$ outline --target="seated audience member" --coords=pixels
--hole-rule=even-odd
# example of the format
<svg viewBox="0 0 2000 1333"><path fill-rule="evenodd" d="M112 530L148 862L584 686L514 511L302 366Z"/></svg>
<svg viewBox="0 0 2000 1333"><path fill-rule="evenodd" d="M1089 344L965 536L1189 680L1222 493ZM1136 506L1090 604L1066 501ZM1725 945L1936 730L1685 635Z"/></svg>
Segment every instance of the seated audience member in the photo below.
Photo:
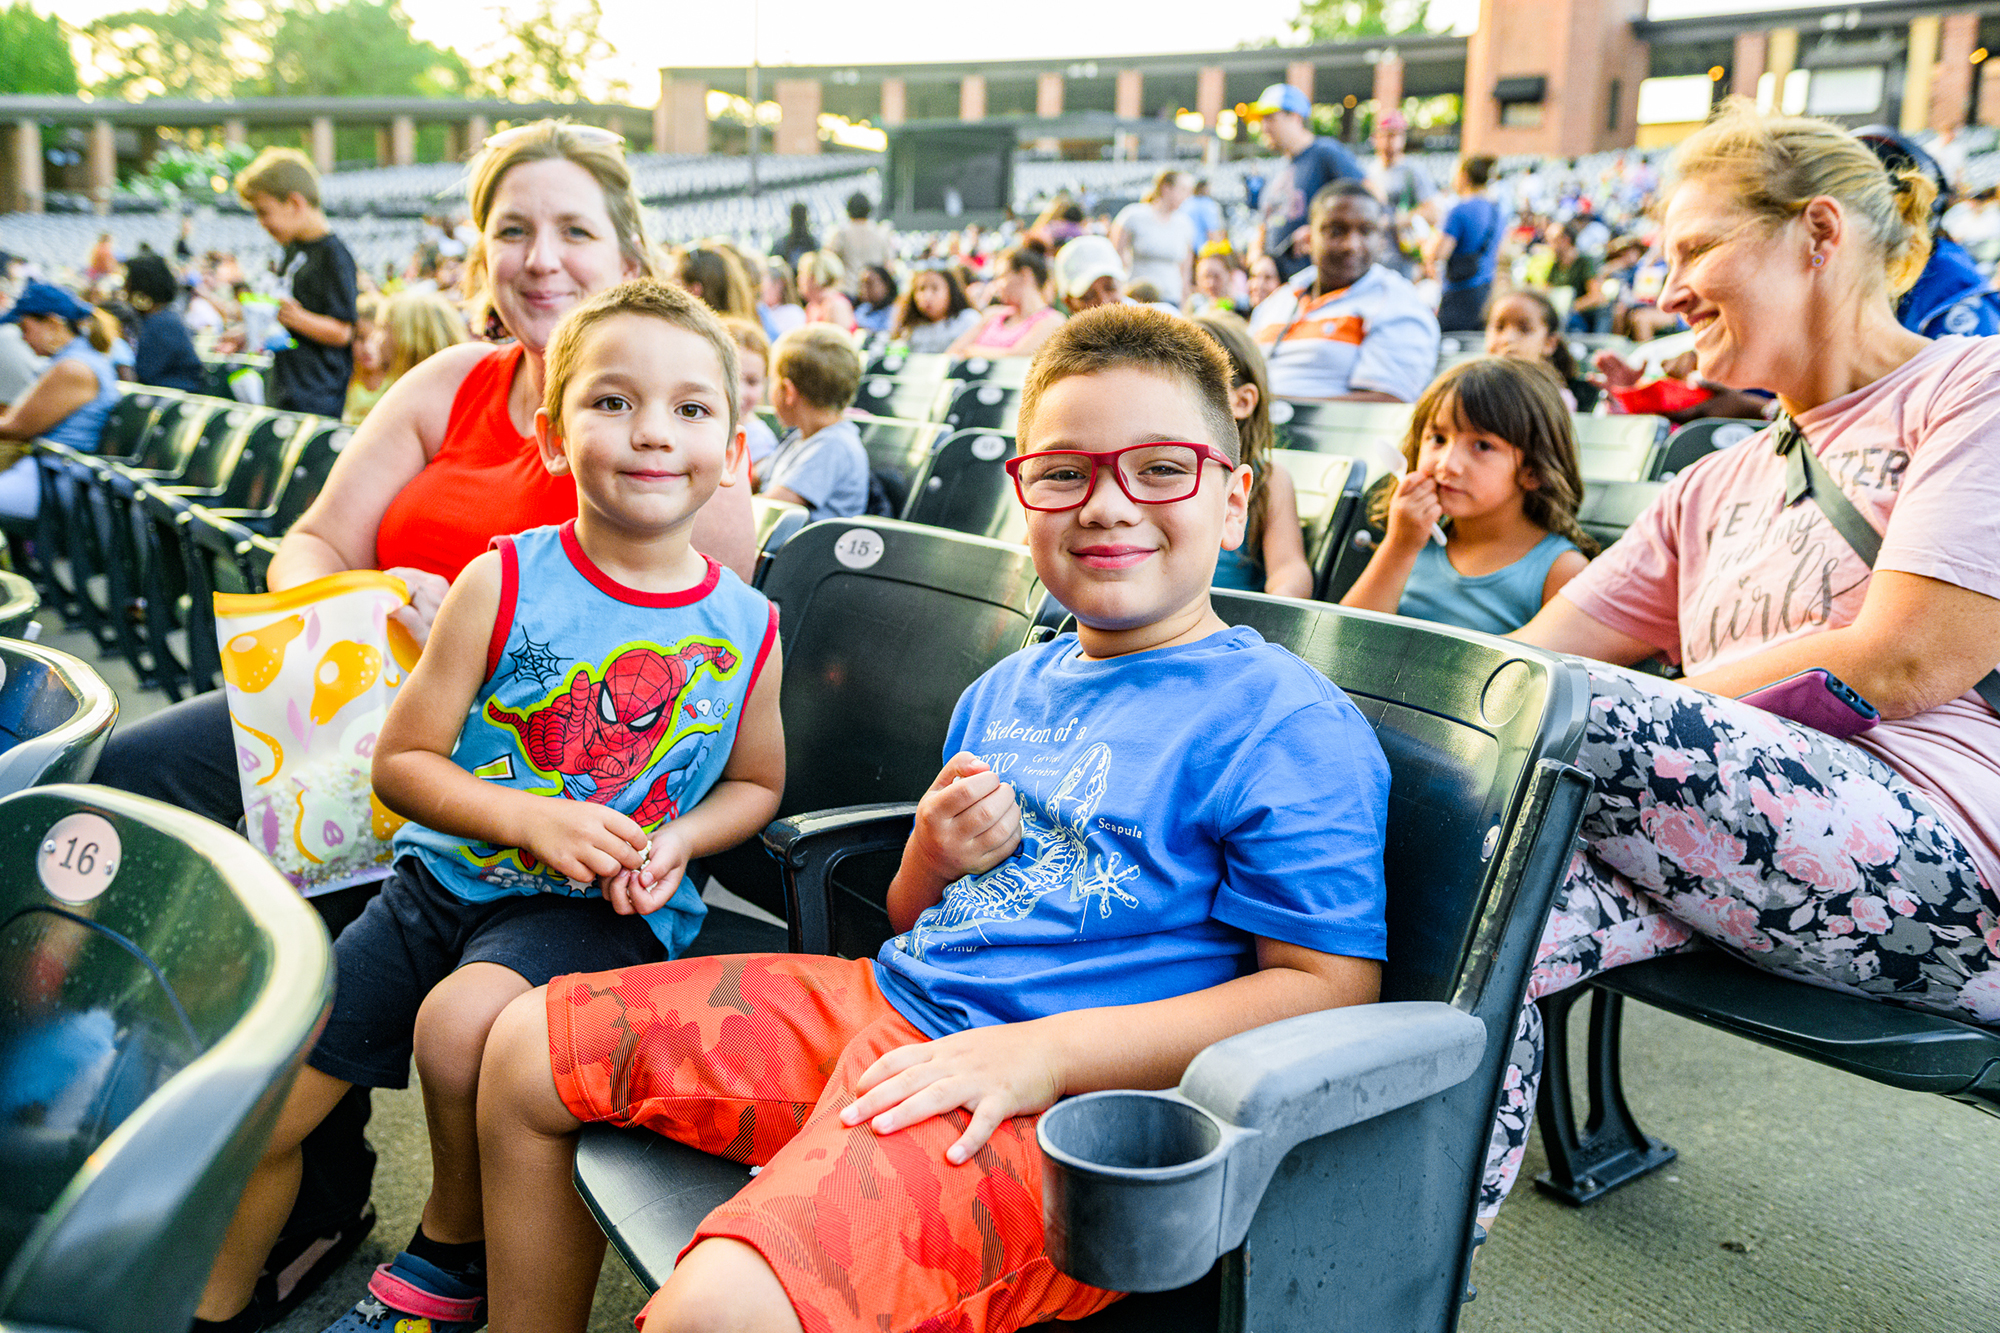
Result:
<svg viewBox="0 0 2000 1333"><path fill-rule="evenodd" d="M1673 260L1659 308L1696 326L1698 369L1704 380L1774 391L1784 416L1765 432L1678 473L1649 511L1516 635L1526 643L1587 658L1593 696L1577 761L1596 781L1541 941L1491 1143L1481 1215L1495 1213L1519 1168L1535 1106L1543 1036L1531 1002L1618 966L1681 950L1700 939L1757 968L1883 1003L2000 1024L2000 891L2000 718L1990 705L2000 653L2000 508L1988 499L2000 485L2000 339L1952 336L1929 340L1898 323L1895 302L1926 264L1931 184L1915 173L1886 174L1849 132L1826 121L1764 113L1737 98L1674 150L1661 190L1663 251ZM1766 709L1744 697L1813 669L1831 673L1880 712L1872 729L1805 725L1776 697ZM1829 513L1851 514L1882 536L1872 561L1855 551ZM1675 682L1625 669L1659 653L1678 659L1686 675Z"/></svg>
<svg viewBox="0 0 2000 1333"><path fill-rule="evenodd" d="M388 389L385 349L388 341L381 318L384 299L379 293L369 292L357 296L353 343L354 369L345 402L342 420L350 425L358 425Z"/></svg>
<svg viewBox="0 0 2000 1333"><path fill-rule="evenodd" d="M1105 237L1087 235L1076 237L1056 252L1054 270L1056 291L1073 312L1124 303L1127 275L1123 261L1112 243Z"/></svg>
<svg viewBox="0 0 2000 1333"><path fill-rule="evenodd" d="M17 323L28 348L48 361L38 378L0 414L0 441L23 442L44 438L86 453L96 453L103 424L121 394L110 351L119 342L116 320L53 284L30 280L0 322ZM0 518L26 520L38 514L40 493L38 470L32 458L20 457L0 473Z"/></svg>
<svg viewBox="0 0 2000 1333"><path fill-rule="evenodd" d="M755 316L755 302L733 258L716 249L698 246L681 251L676 264L676 275L678 283L720 316L749 318Z"/></svg>
<svg viewBox="0 0 2000 1333"><path fill-rule="evenodd" d="M867 512L870 470L856 424L844 416L857 394L863 370L860 355L846 335L828 326L810 325L779 338L771 353L771 407L788 432L758 473L758 489L767 496L807 507L810 521L833 517L850 517Z"/></svg>
<svg viewBox="0 0 2000 1333"><path fill-rule="evenodd" d="M453 301L440 293L421 290L406 290L379 302L373 339L374 355L382 370L381 385L374 397L378 400L411 370L446 349L470 340L463 314ZM357 345L357 365L365 349ZM351 389L349 401L351 412L355 398Z"/></svg>
<svg viewBox="0 0 2000 1333"><path fill-rule="evenodd" d="M1284 284L1276 261L1267 255L1259 255L1252 260L1247 268L1246 289L1249 308L1251 312Z"/></svg>
<svg viewBox="0 0 2000 1333"><path fill-rule="evenodd" d="M841 289L847 274L840 260L829 251L819 249L802 256L798 268L798 283L807 323L825 323L845 332L852 332L856 327L853 306Z"/></svg>
<svg viewBox="0 0 2000 1333"><path fill-rule="evenodd" d="M1407 470L1392 491L1383 492L1371 520L1387 530L1363 572L1340 604L1496 633L1518 630L1583 569L1595 546L1577 524L1582 481L1570 414L1558 396L1556 375L1543 363L1488 356L1459 365L1439 376L1416 403L1402 449Z"/></svg>
<svg viewBox="0 0 2000 1333"><path fill-rule="evenodd" d="M806 323L806 317L791 267L783 258L773 257L764 264L758 315L768 338L774 339Z"/></svg>
<svg viewBox="0 0 2000 1333"><path fill-rule="evenodd" d="M858 285L858 303L854 309L857 328L873 332L887 331L896 310L898 287L893 275L885 265L875 264L862 270Z"/></svg>
<svg viewBox="0 0 2000 1333"><path fill-rule="evenodd" d="M1250 325L1266 357L1272 392L1282 398L1413 402L1435 372L1440 341L1437 320L1411 283L1377 262L1386 227L1386 208L1358 181L1338 181L1322 190L1312 203L1308 230L1312 264L1254 310Z"/></svg>
<svg viewBox="0 0 2000 1333"><path fill-rule="evenodd" d="M1195 267L1195 290L1184 304L1185 313L1193 315L1212 310L1228 312L1247 318L1251 306L1235 294L1241 270L1233 253L1225 248L1202 253Z"/></svg>
<svg viewBox="0 0 2000 1333"><path fill-rule="evenodd" d="M1608 332L1611 309L1599 278L1597 261L1580 248L1579 239L1586 224L1579 218L1565 223L1550 223L1543 233L1553 258L1545 284L1553 291L1569 290L1572 296L1565 330L1588 333Z"/></svg>
<svg viewBox="0 0 2000 1333"><path fill-rule="evenodd" d="M1039 250L1022 244L1005 252L997 263L997 276L988 286L991 303L985 318L950 347L952 357L1031 357L1063 321L1063 316L1049 305L1042 292L1048 281L1048 262Z"/></svg>
<svg viewBox="0 0 2000 1333"><path fill-rule="evenodd" d="M196 394L207 393L210 378L175 304L180 289L165 259L146 251L133 257L125 270L126 299L139 319L139 332L136 340L134 371L138 383Z"/></svg>
<svg viewBox="0 0 2000 1333"><path fill-rule="evenodd" d="M1896 310L1903 327L1933 338L1947 334L1989 336L2000 333L2000 298L1965 248L1944 233L1943 221L1952 191L1942 168L1931 154L1888 126L1871 126L1855 133L1892 175L1909 170L1925 177L1936 191L1927 220L1932 242L1930 258L1914 284L1901 296Z"/></svg>
<svg viewBox="0 0 2000 1333"><path fill-rule="evenodd" d="M1599 395L1599 388L1582 377L1553 305L1540 291L1524 289L1500 295L1490 303L1486 319L1485 351L1489 354L1548 366L1562 384L1560 391L1568 411L1589 410Z"/></svg>
<svg viewBox="0 0 2000 1333"><path fill-rule="evenodd" d="M1238 427L1241 462L1252 471L1244 538L1238 546L1221 550L1213 586L1259 591L1281 596L1310 597L1313 591L1313 571L1307 563L1295 489L1289 472L1272 458L1274 435L1270 414L1270 395L1262 356L1242 319L1220 308L1194 316L1192 321L1222 347L1231 364L1230 408Z"/></svg>
<svg viewBox="0 0 2000 1333"><path fill-rule="evenodd" d="M749 463L753 472L776 450L778 442L775 435L757 411L763 405L769 369L770 344L756 321L732 317L721 321L739 350L739 425L745 432Z"/></svg>
<svg viewBox="0 0 2000 1333"><path fill-rule="evenodd" d="M912 278L908 290L899 301L891 328L891 339L905 342L913 353L947 353L956 341L979 326L982 315L970 305L960 276L952 265L933 261L931 266L920 268Z"/></svg>
<svg viewBox="0 0 2000 1333"><path fill-rule="evenodd" d="M645 1328L978 1329L994 1333L1095 1312L1118 1298L1060 1274L1046 1254L1036 1117L1063 1096L1106 1087L1171 1087L1202 1048L1255 1025L1377 998L1385 939L1383 866L1388 770L1370 727L1340 689L1289 653L1219 619L1208 597L1217 551L1241 538L1248 490L1221 351L1178 316L1117 306L1077 317L1042 350L1023 393L1019 455L1010 461L1038 574L1079 627L996 665L962 696L887 900L895 937L872 960L774 954L695 959L562 979L508 1006L487 1044L480 1085L481 1168L488 1196L510 1200L487 1234L493 1333L581 1328L595 1287L605 1241L571 1184L575 1134L585 1120L634 1124L761 1169L744 1190L710 1214L642 1317ZM1070 892L1069 861L1119 871L1107 894ZM983 907L1005 890L1026 904L1020 914Z"/></svg>

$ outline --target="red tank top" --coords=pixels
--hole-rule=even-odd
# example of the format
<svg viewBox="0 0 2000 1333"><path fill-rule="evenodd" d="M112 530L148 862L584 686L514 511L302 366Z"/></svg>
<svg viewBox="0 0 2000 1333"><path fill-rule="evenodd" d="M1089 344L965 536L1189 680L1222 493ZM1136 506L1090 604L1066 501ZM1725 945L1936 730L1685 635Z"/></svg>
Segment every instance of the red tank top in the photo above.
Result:
<svg viewBox="0 0 2000 1333"><path fill-rule="evenodd" d="M566 521L577 514L573 479L550 476L541 462L534 437L518 434L509 415L510 390L525 351L517 342L495 350L465 377L454 399L444 441L426 467L392 500L379 525L377 545L378 568L413 567L453 579L497 537Z"/></svg>

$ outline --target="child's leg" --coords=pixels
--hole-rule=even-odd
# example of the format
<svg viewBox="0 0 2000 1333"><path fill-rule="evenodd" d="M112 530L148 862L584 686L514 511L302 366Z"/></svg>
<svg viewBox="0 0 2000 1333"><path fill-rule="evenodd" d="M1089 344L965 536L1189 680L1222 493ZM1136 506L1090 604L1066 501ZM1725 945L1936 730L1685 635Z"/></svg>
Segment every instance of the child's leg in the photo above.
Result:
<svg viewBox="0 0 2000 1333"><path fill-rule="evenodd" d="M482 1055L493 1024L510 1002L531 989L527 980L509 968L488 962L472 962L457 970L432 990L419 1012L415 1032L415 1059L422 1089L433 1164L433 1184L422 1215L422 1232L433 1240L448 1244L475 1242L483 1236L475 1106Z"/></svg>
<svg viewBox="0 0 2000 1333"><path fill-rule="evenodd" d="M250 1305L257 1278L297 1196L301 1166L300 1143L326 1117L351 1085L308 1066L301 1069L285 1104L265 1153L248 1181L197 1308L197 1318L216 1322L232 1318Z"/></svg>

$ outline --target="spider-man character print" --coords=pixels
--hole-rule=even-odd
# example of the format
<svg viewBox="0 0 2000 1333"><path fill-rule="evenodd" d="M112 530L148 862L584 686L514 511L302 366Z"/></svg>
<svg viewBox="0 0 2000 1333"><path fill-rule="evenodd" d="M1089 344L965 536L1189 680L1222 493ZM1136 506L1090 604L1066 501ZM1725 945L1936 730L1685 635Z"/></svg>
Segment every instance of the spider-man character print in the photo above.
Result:
<svg viewBox="0 0 2000 1333"><path fill-rule="evenodd" d="M489 697L484 709L487 720L513 735L528 766L560 784L537 794L587 801L623 811L649 832L681 814L681 802L729 718L729 703L692 696L704 667L715 681L727 681L740 667L740 656L721 641L689 638L670 650L647 644L629 644L617 649L600 671L592 663L575 664L540 702L515 712ZM484 868L482 878L507 878L508 861L529 873L548 874L531 854L521 849L473 847L467 853ZM473 771L503 779L512 776L513 755L505 755ZM521 674L549 675L546 657L519 661L509 662ZM595 891L577 884L570 891L580 894Z"/></svg>

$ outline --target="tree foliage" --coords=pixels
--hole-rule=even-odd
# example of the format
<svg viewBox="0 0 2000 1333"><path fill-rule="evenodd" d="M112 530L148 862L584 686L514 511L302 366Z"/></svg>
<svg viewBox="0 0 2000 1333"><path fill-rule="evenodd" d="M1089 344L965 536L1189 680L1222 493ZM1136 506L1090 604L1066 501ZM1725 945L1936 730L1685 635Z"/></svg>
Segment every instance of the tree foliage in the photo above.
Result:
<svg viewBox="0 0 2000 1333"><path fill-rule="evenodd" d="M163 11L136 9L105 15L83 29L91 45L93 62L102 76L93 90L97 95L132 100L147 96L206 98L229 96L258 54L265 15L230 0L176 0Z"/></svg>
<svg viewBox="0 0 2000 1333"><path fill-rule="evenodd" d="M270 96L456 96L462 94L468 74L464 63L457 54L411 38L410 22L397 0L349 0L329 5L316 0L297 0L285 7L269 38L270 58L249 91Z"/></svg>
<svg viewBox="0 0 2000 1333"><path fill-rule="evenodd" d="M1373 37L1421 34L1432 30L1429 20L1430 0L1302 0L1299 12L1292 22L1295 32L1311 42L1340 42Z"/></svg>
<svg viewBox="0 0 2000 1333"><path fill-rule="evenodd" d="M600 34L603 16L600 0L536 0L532 6L518 11L494 10L506 35L482 53L484 58L471 79L475 90L507 101L570 101L584 97L584 75L593 65L616 55L614 44ZM629 96L629 87L616 81L605 90L608 97Z"/></svg>
<svg viewBox="0 0 2000 1333"><path fill-rule="evenodd" d="M62 23L53 15L37 15L25 0L0 10L0 51L6 54L0 61L0 94L75 94L79 89L78 75Z"/></svg>

